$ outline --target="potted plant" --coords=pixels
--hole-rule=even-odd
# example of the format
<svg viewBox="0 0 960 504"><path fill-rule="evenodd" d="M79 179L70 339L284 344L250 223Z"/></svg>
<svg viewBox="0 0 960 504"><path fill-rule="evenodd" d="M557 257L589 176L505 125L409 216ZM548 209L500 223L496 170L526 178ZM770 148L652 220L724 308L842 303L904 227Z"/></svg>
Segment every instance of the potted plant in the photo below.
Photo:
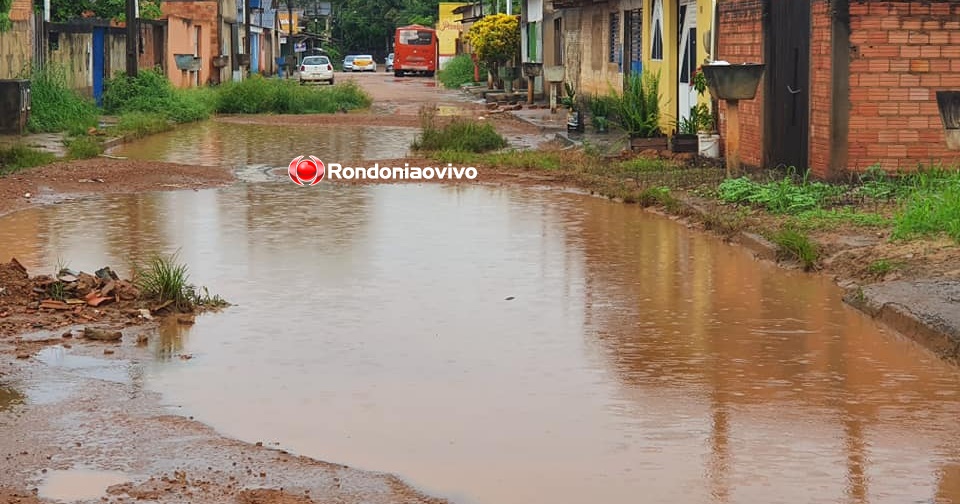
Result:
<svg viewBox="0 0 960 504"><path fill-rule="evenodd" d="M568 109L567 126L568 132L583 132L583 120L575 90L569 82L564 83L566 95L561 101L561 104Z"/></svg>
<svg viewBox="0 0 960 504"><path fill-rule="evenodd" d="M693 153L698 152L698 134L701 122L700 116L701 112L700 105L690 108L689 117L681 118L675 125L676 130L671 140L671 150L675 153Z"/></svg>
<svg viewBox="0 0 960 504"><path fill-rule="evenodd" d="M592 124L598 133L604 133L608 131L609 125L609 116L612 110L611 101L609 97L600 95L595 95L590 98L589 102Z"/></svg>
<svg viewBox="0 0 960 504"><path fill-rule="evenodd" d="M710 158L719 158L719 146L720 136L716 130L713 112L703 103L699 103L695 106L697 119L698 155ZM704 96L708 88L707 78L700 67L695 72L693 81L694 87L700 97ZM691 116L695 115L692 108Z"/></svg>
<svg viewBox="0 0 960 504"><path fill-rule="evenodd" d="M645 69L642 74L631 73L628 79L626 88L620 97L617 104L617 113L621 125L630 137L630 145L633 150L645 150L649 149L666 150L667 146L667 138L663 133L660 123L660 114L659 73L655 74Z"/></svg>

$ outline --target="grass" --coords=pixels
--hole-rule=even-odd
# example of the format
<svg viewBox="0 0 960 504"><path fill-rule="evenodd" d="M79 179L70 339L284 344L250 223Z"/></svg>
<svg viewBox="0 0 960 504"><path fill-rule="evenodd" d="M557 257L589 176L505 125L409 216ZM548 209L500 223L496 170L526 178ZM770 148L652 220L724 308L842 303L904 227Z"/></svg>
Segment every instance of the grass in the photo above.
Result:
<svg viewBox="0 0 960 504"><path fill-rule="evenodd" d="M17 144L9 147L0 147L0 176L11 174L23 169L43 165L53 162L56 158L54 154L34 149L24 145Z"/></svg>
<svg viewBox="0 0 960 504"><path fill-rule="evenodd" d="M441 125L437 122L435 109L431 106L425 106L420 110L421 126L421 136L415 140L411 146L414 150L429 152L443 151L483 153L507 147L507 142L496 130L492 124L460 118L455 118L451 121Z"/></svg>
<svg viewBox="0 0 960 504"><path fill-rule="evenodd" d="M30 79L31 110L27 128L33 132L57 132L66 131L72 134L78 134L86 132L88 128L96 126L98 121L98 110L94 102L82 97L68 86L66 73L61 66L51 64L42 69L35 69L22 77Z"/></svg>
<svg viewBox="0 0 960 504"><path fill-rule="evenodd" d="M894 218L892 238L901 240L921 236L933 236L944 234L960 244L960 170L951 172L921 173L915 177L915 191L907 197L903 208Z"/></svg>
<svg viewBox="0 0 960 504"><path fill-rule="evenodd" d="M438 72L438 78L445 88L458 88L466 84L474 82L474 63L471 57L466 54L462 54L453 58L447 62L443 69ZM487 76L487 70L482 64L480 70L479 76Z"/></svg>
<svg viewBox="0 0 960 504"><path fill-rule="evenodd" d="M174 126L171 122L165 115L156 113L144 112L129 112L121 115L118 122L113 128L113 132L121 135L130 136L137 139L158 133L171 130Z"/></svg>
<svg viewBox="0 0 960 504"><path fill-rule="evenodd" d="M46 288L46 293L49 298L59 301L65 301L66 297L66 286L64 282L60 281L58 277L62 274L67 267L67 265L62 258L58 258L55 270L53 277L54 281Z"/></svg>
<svg viewBox="0 0 960 504"><path fill-rule="evenodd" d="M65 140L65 144L67 149L67 156L71 159L86 159L96 157L104 152L104 147L97 137L89 136L77 136Z"/></svg>
<svg viewBox="0 0 960 504"><path fill-rule="evenodd" d="M136 77L130 77L120 72L106 82L102 101L104 112L111 114L120 114L139 113L160 116L175 123L184 123L207 119L215 112L215 92L206 88L176 89L162 73L155 70L140 70Z"/></svg>
<svg viewBox="0 0 960 504"><path fill-rule="evenodd" d="M185 310L192 309L194 304L194 289L189 283L189 275L187 265L178 262L177 254L168 255L154 254L143 262L134 264L134 280L142 298L162 304L169 302L178 309Z"/></svg>
<svg viewBox="0 0 960 504"><path fill-rule="evenodd" d="M789 228L783 228L770 234L769 239L779 248L779 254L781 258L792 259L799 261L806 271L816 268L816 263L819 258L819 252L818 247L814 241L807 235L795 229Z"/></svg>
<svg viewBox="0 0 960 504"><path fill-rule="evenodd" d="M239 82L233 82L221 85L216 94L215 111L219 113L240 114L272 113L285 114L330 113L367 108L373 100L361 87L352 82L347 82L325 87L301 86L293 79L268 79L258 75Z"/></svg>
<svg viewBox="0 0 960 504"><path fill-rule="evenodd" d="M178 253L168 255L158 254L151 255L143 262L134 262L134 283L140 291L141 298L161 304L168 302L177 309L183 311L190 311L197 307L219 308L230 304L218 295L211 295L206 287L197 288L189 282L189 274L188 267L179 261Z"/></svg>
<svg viewBox="0 0 960 504"><path fill-rule="evenodd" d="M869 264L868 270L870 273L878 277L882 277L902 266L899 262L888 259L879 259Z"/></svg>

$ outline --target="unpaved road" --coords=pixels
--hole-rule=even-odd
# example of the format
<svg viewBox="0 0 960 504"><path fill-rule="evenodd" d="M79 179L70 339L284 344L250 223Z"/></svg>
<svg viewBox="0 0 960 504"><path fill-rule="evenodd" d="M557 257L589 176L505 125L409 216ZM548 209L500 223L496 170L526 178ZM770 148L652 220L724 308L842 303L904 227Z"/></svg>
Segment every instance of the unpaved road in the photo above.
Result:
<svg viewBox="0 0 960 504"><path fill-rule="evenodd" d="M445 501L426 496L391 475L373 473L296 456L271 448L269 438L256 446L225 438L199 422L172 414L139 380L144 365L155 358L151 347L157 344L158 324L127 327L120 343L102 343L60 339L65 330L82 330L83 325L63 327L62 316L38 313L35 333L0 337L0 391L28 391L29 402L0 399L0 503L45 503L40 497L47 475L80 467L119 472L128 483L110 486L102 495L84 502L235 503L293 504L317 502L332 503L437 503ZM196 189L231 183L233 176L227 169L100 158L75 162L62 162L0 179L0 214L67 199L113 192ZM296 121L383 123L416 126L421 104L441 104L468 114L483 114L482 108L451 92L427 85L429 79L400 79L382 73L340 77L358 81L373 95L376 105L365 113L297 117ZM69 359L80 359L81 365L60 366L50 358L60 347L49 344L69 341ZM285 116L220 118L229 121L290 121ZM529 133L531 128L517 121L506 120L504 130ZM137 344L137 336L146 333L150 338L147 345Z"/></svg>

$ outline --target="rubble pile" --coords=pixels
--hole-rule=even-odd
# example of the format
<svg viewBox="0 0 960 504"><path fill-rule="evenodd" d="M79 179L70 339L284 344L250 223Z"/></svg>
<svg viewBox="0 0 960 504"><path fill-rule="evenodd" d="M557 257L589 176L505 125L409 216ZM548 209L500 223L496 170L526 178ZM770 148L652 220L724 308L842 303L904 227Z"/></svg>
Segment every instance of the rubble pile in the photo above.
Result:
<svg viewBox="0 0 960 504"><path fill-rule="evenodd" d="M42 310L71 311L79 314L86 306L95 307L123 301L135 301L139 296L139 292L132 282L120 279L118 275L108 267L101 268L93 274L75 271L65 268L58 272L55 276L47 275L29 276L26 268L14 258L10 262L0 264L0 306L13 305L23 306L29 310ZM0 307L0 317L4 316L5 311Z"/></svg>

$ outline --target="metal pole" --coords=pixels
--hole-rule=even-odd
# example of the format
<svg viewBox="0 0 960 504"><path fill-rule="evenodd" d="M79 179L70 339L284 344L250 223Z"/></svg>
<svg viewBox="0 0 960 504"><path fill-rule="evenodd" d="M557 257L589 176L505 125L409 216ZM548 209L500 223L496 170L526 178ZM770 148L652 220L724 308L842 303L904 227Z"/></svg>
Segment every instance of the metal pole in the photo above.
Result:
<svg viewBox="0 0 960 504"><path fill-rule="evenodd" d="M247 67L247 73L253 73L252 68L253 61L252 46L251 19L251 0L245 0L244 5L244 18L246 39L245 52L248 56L249 60Z"/></svg>
<svg viewBox="0 0 960 504"><path fill-rule="evenodd" d="M738 175L740 170L739 147L740 140L739 111L739 100L727 100L727 123L726 156L726 172L727 178Z"/></svg>
<svg viewBox="0 0 960 504"><path fill-rule="evenodd" d="M127 54L126 61L126 72L129 77L136 77L138 73L138 19L137 21L138 0L126 0L126 50Z"/></svg>

